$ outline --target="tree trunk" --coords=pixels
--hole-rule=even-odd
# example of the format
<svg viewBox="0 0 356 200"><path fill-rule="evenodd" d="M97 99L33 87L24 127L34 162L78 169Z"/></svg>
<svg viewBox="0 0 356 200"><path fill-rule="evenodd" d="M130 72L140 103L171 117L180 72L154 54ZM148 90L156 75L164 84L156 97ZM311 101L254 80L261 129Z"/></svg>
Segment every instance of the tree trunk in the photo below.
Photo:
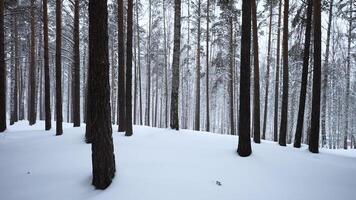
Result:
<svg viewBox="0 0 356 200"><path fill-rule="evenodd" d="M237 151L240 156L244 157L249 156L252 152L251 148L250 129L250 74L251 76L250 66L251 30L251 2L248 0L242 0L242 23L241 46L241 58L240 81L240 90L239 129L239 136L238 147Z"/></svg>
<svg viewBox="0 0 356 200"><path fill-rule="evenodd" d="M168 69L167 46L167 38L166 21L166 13L165 0L163 0L162 6L163 8L163 17L164 35L164 70L165 76L164 80L165 84L165 122L165 126L163 127L167 128L168 126L168 118L169 120L168 113Z"/></svg>
<svg viewBox="0 0 356 200"><path fill-rule="evenodd" d="M133 20L133 0L128 0L127 19L127 38L126 45L127 43L126 54L126 111L125 113L127 126L126 124L126 131L125 136L130 136L133 134L132 121L132 41L133 33L132 29L133 25L132 26Z"/></svg>
<svg viewBox="0 0 356 200"><path fill-rule="evenodd" d="M51 128L51 105L50 100L51 96L50 89L49 60L49 56L48 37L48 9L47 4L48 6L48 0L43 0L43 23L44 49L44 82L45 102L45 130L50 130Z"/></svg>
<svg viewBox="0 0 356 200"><path fill-rule="evenodd" d="M352 7L353 3L353 0L350 0L349 15L349 21L348 40L347 59L346 79L346 89L345 104L346 108L345 113L346 114L345 119L344 135L344 139L343 148L346 149L347 149L348 138L349 132L350 134L349 121L349 113L350 107L349 103L350 99L350 89L351 91L350 84L350 78L351 58L351 48L352 36L352 32L353 26L352 28L353 17L352 13L353 13Z"/></svg>
<svg viewBox="0 0 356 200"><path fill-rule="evenodd" d="M319 140L320 118L320 107L321 85L321 0L313 0L313 6L314 10L313 14L314 30L314 51L313 82L312 106L311 117L311 130L309 138L309 151L313 153L318 153L319 149Z"/></svg>
<svg viewBox="0 0 356 200"><path fill-rule="evenodd" d="M297 123L296 131L294 141L294 147L299 148L301 147L301 142L303 129L304 121L305 104L307 91L308 71L310 49L311 28L313 0L308 0L307 11L307 21L305 35L305 39L303 57L303 62L302 77L300 93L299 104L298 116Z"/></svg>
<svg viewBox="0 0 356 200"><path fill-rule="evenodd" d="M124 9L123 0L118 0L118 58L119 62L118 69L118 103L117 110L118 108L117 115L118 131L123 133L126 129L125 124L126 126L125 107L125 100L126 96L125 85L125 60L124 35L124 15L123 13Z"/></svg>
<svg viewBox="0 0 356 200"><path fill-rule="evenodd" d="M62 76L61 55L61 32L62 34L61 25L61 16L62 8L61 10L62 4L61 6L62 1L60 0L56 0L56 135L62 135L63 131L62 124L63 119L62 112L62 82L61 78Z"/></svg>
<svg viewBox="0 0 356 200"><path fill-rule="evenodd" d="M175 0L174 13L174 46L173 53L172 74L173 72L172 81L171 104L170 121L170 126L172 129L179 130L178 104L179 92L179 75L180 53L180 48L181 26L181 0Z"/></svg>
<svg viewBox="0 0 356 200"><path fill-rule="evenodd" d="M6 69L5 63L4 40L5 35L4 34L4 0L0 0L0 81L0 128L0 132L4 132L6 129L6 77L5 73Z"/></svg>
<svg viewBox="0 0 356 200"><path fill-rule="evenodd" d="M256 0L252 0L251 2L252 14L252 18L253 40L253 50L254 62L253 60L254 66L254 90L253 111L253 139L255 143L260 143L260 110L260 93L259 72L259 55L258 38L257 21ZM268 92L268 82L269 66L269 62L267 65L266 86L266 96ZM271 33L269 33L269 38L268 49L271 49L270 48L270 37ZM266 115L266 104L267 102L265 100L265 117ZM272 17L270 15L270 24L271 22ZM264 135L265 131L264 133L263 131L263 137ZM268 56L269 54L269 50L268 51ZM267 95L265 98L267 99ZM263 119L266 120L266 118ZM272 4L271 7L272 9Z"/></svg>
<svg viewBox="0 0 356 200"><path fill-rule="evenodd" d="M14 85L14 101L13 118L14 122L17 122L18 120L18 103L19 105L18 96L18 81L19 63L19 55L18 50L19 52L18 41L18 23L17 14L15 14L14 17L14 34L15 44L15 64Z"/></svg>
<svg viewBox="0 0 356 200"><path fill-rule="evenodd" d="M270 0L270 10L269 29L268 43L267 58L267 64L266 68L267 68L265 80L266 84L264 108L264 113L263 128L262 139L265 139L267 122L268 104L269 85L269 75L270 71L271 55L271 44L272 26L273 7L273 3L272 0Z"/></svg>
<svg viewBox="0 0 356 200"><path fill-rule="evenodd" d="M31 42L30 49L30 56L29 77L29 90L30 88L29 95L29 104L30 102L29 109L29 125L34 125L36 122L36 77L35 48L35 0L31 0L31 7L30 11L31 15L30 19L31 33L30 44Z"/></svg>
<svg viewBox="0 0 356 200"><path fill-rule="evenodd" d="M283 39L282 46L283 68L283 91L282 102L281 119L280 130L279 145L284 146L286 146L286 140L288 117L288 101L289 79L288 58L288 33L289 35L288 28L289 6L289 0L285 0L284 6L283 17L284 15L283 22Z"/></svg>
<svg viewBox="0 0 356 200"><path fill-rule="evenodd" d="M200 129L200 67L201 69L200 62L200 54L201 48L200 50L200 45L201 23L201 17L200 0L198 0L197 11L198 18L197 21L197 41L196 68L196 79L195 98L195 115L194 126L194 130L199 131Z"/></svg>
<svg viewBox="0 0 356 200"><path fill-rule="evenodd" d="M89 132L92 137L92 169L93 175L92 184L98 189L105 189L110 185L115 174L115 160L112 136L110 97L109 70L108 45L108 29L107 20L108 16L107 9L107 0L95 1L97 0L89 0L89 66L88 89L88 109L88 119L86 128L86 132Z"/></svg>
<svg viewBox="0 0 356 200"><path fill-rule="evenodd" d="M207 5L206 28L206 131L209 132L210 130L210 108L209 91L209 26L210 18L209 20L210 8L210 0L207 0Z"/></svg>
<svg viewBox="0 0 356 200"><path fill-rule="evenodd" d="M230 110L229 114L230 128L230 134L232 135L236 135L235 130L234 111L234 83L233 85L234 81L234 49L233 36L234 38L233 31L233 16L230 16L229 19L229 43L230 43L229 48L229 86L228 84L229 92L229 102Z"/></svg>
<svg viewBox="0 0 356 200"><path fill-rule="evenodd" d="M139 91L140 111L140 125L144 124L143 123L142 108L142 92L141 75L141 56L140 39L140 33L139 28L140 30L139 23L138 17L139 19L138 10L138 5L136 1L136 7L135 5L136 11L136 24L137 38L136 42L137 42L138 63L138 67L139 83Z"/></svg>
<svg viewBox="0 0 356 200"><path fill-rule="evenodd" d="M73 32L74 36L73 35L74 43L74 60L72 84L73 85L72 98L72 103L73 107L72 108L72 112L73 126L75 127L79 127L80 125L80 60L79 33L79 0L75 0L74 13L74 28Z"/></svg>
<svg viewBox="0 0 356 200"><path fill-rule="evenodd" d="M279 99L278 101L279 95L279 81L280 55L280 36L281 18L281 10L282 0L279 0L279 5L278 24L277 43L277 48L276 65L276 69L275 78L276 76L275 83L275 90L274 109L274 130L273 141L277 142L278 138L278 117Z"/></svg>

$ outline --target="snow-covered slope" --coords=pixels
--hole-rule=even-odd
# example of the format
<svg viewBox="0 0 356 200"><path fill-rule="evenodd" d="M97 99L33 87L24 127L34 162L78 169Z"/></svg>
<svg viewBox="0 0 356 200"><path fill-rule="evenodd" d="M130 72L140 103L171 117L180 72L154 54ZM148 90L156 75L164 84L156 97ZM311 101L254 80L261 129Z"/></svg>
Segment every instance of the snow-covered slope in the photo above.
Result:
<svg viewBox="0 0 356 200"><path fill-rule="evenodd" d="M43 121L32 127L28 126L26 122L20 122L14 126L9 127L8 131L0 134L0 200L23 200L27 199L40 200L44 199L49 200L55 199L64 200L98 199L141 200L268 200L312 200L352 200L356 198L356 152L352 150L321 150L321 154L310 154L305 147L298 149L290 147L281 147L274 143L263 141L260 145L253 144L253 155L244 159L236 154L237 137L184 130L180 131L134 126L134 137L125 137L122 133L113 132L117 171L116 176L111 186L103 191L94 189L91 185L91 147L83 142L85 127L73 128L68 124L64 124L64 136L54 137L54 130L47 132L42 130L44 126Z"/></svg>

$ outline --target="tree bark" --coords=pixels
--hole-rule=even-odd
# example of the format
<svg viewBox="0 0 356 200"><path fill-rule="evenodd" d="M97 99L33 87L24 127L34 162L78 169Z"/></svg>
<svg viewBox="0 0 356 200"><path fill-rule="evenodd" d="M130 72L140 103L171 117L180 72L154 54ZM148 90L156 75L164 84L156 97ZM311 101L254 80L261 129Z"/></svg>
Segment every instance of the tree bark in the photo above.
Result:
<svg viewBox="0 0 356 200"><path fill-rule="evenodd" d="M258 38L257 21L256 0L252 0L251 3L252 13L253 45L253 50L254 62L253 60L254 66L254 90L253 111L253 139L255 143L260 143L260 136L261 138L260 129L260 97L259 64L259 55ZM268 92L268 82L269 66L269 62L267 65L266 86L266 96ZM269 38L268 49L270 48L270 32L269 34ZM266 114L266 101L265 103L265 116ZM270 16L270 24L271 22L272 16L271 18ZM266 118L263 119L266 120ZM271 7L272 9L272 4ZM268 54L269 56L269 51Z"/></svg>
<svg viewBox="0 0 356 200"><path fill-rule="evenodd" d="M61 55L61 32L62 34L61 25L61 13L62 1L60 0L56 0L56 74L56 125L56 135L62 135L63 133L62 123L63 119L62 112L62 76Z"/></svg>
<svg viewBox="0 0 356 200"><path fill-rule="evenodd" d="M196 79L195 98L195 115L194 126L194 130L199 131L200 129L200 67L201 69L200 62L200 50L201 52L200 45L201 25L201 17L200 0L198 0L197 11L198 18L197 21L197 45L196 64Z"/></svg>
<svg viewBox="0 0 356 200"><path fill-rule="evenodd" d="M0 128L0 132L4 132L6 129L6 73L5 75L6 68L5 64L4 39L5 35L4 34L4 0L0 0L0 81Z"/></svg>
<svg viewBox="0 0 356 200"><path fill-rule="evenodd" d="M303 54L303 63L302 76L300 93L299 104L298 116L297 123L296 131L294 141L294 147L299 148L301 147L301 142L303 129L304 121L305 104L307 91L308 72L309 58L310 50L311 28L313 0L308 0L307 4L307 21L305 33L304 51Z"/></svg>
<svg viewBox="0 0 356 200"><path fill-rule="evenodd" d="M251 2L248 0L242 0L242 23L241 46L241 58L240 81L240 93L239 126L239 134L238 147L237 151L240 156L244 157L249 156L252 152L251 147L251 143L250 134L251 136L250 127L250 74L251 76L250 66L251 30Z"/></svg>
<svg viewBox="0 0 356 200"><path fill-rule="evenodd" d="M92 184L98 189L105 189L110 185L115 174L115 160L112 136L110 97L109 70L108 45L108 32L107 19L108 15L107 10L107 0L103 0L99 1L95 0L89 0L89 65L88 88L88 109L88 119L86 127L86 131L92 135L92 169L93 175Z"/></svg>
<svg viewBox="0 0 356 200"><path fill-rule="evenodd" d="M181 25L181 0L175 0L174 15L174 40L173 57L172 70L173 74L172 79L171 105L170 120L170 126L172 129L179 130L178 104L179 92L179 75L180 53L180 47Z"/></svg>
<svg viewBox="0 0 356 200"><path fill-rule="evenodd" d="M118 131L123 133L126 129L125 124L126 126L125 108L126 104L125 103L126 94L125 87L125 55L124 50L125 52L124 43L124 15L123 13L124 9L123 0L118 0L118 53L118 57L119 62L118 69L118 103L117 110L118 108L117 115Z"/></svg>
<svg viewBox="0 0 356 200"><path fill-rule="evenodd" d="M210 18L209 20L210 14L210 0L207 0L207 5L206 28L206 131L209 132L210 130L210 108L209 91L209 26Z"/></svg>
<svg viewBox="0 0 356 200"><path fill-rule="evenodd" d="M125 113L127 126L126 124L126 131L125 136L130 136L133 134L132 115L132 55L132 40L133 34L132 30L133 24L132 26L133 20L133 0L128 0L127 19L127 38L126 45L127 43L126 54L126 109Z"/></svg>
<svg viewBox="0 0 356 200"><path fill-rule="evenodd" d="M35 51L35 23L35 0L31 0L30 19L31 33L30 44L31 42L30 49L30 56L29 77L29 99L30 97L29 102L30 103L29 108L29 125L34 125L36 122L36 80Z"/></svg>
<svg viewBox="0 0 356 200"><path fill-rule="evenodd" d="M234 38L233 31L233 16L229 16L229 45L229 86L228 84L229 92L229 102L230 110L229 114L230 128L230 133L231 135L235 135L235 129L234 110L234 65L234 49L233 36ZM230 13L231 15L233 14L231 13Z"/></svg>
<svg viewBox="0 0 356 200"><path fill-rule="evenodd" d="M314 43L314 51L313 56L314 54L313 79L312 101L311 122L311 130L309 138L309 151L313 153L319 153L319 140L320 118L320 107L321 85L321 0L314 0L313 5L314 13L313 11Z"/></svg>
<svg viewBox="0 0 356 200"><path fill-rule="evenodd" d="M73 34L74 32L73 40L74 38L74 60L72 84L73 85L72 98L73 111L72 112L73 126L75 127L79 127L80 125L80 60L79 33L79 0L75 0L74 13L74 29Z"/></svg>
<svg viewBox="0 0 356 200"><path fill-rule="evenodd" d="M283 37L282 46L283 68L283 89L282 102L281 119L280 130L279 145L284 146L286 146L286 140L288 117L288 101L289 79L288 58L288 33L289 35L288 28L289 6L289 0L285 0L284 7L283 16Z"/></svg>

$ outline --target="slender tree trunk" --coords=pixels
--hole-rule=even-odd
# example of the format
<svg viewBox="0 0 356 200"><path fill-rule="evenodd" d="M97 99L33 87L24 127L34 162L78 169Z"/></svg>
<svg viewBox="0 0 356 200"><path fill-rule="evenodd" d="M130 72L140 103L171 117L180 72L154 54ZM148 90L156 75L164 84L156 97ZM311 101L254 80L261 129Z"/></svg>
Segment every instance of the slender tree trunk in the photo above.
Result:
<svg viewBox="0 0 356 200"><path fill-rule="evenodd" d="M133 42L133 46L134 52L133 56L134 62L134 81L134 90L133 95L134 93L134 98L133 103L134 101L133 114L133 124L137 124L137 95L138 91L137 76L137 54L136 41L134 40L138 39L133 35L133 39L132 37ZM133 26L133 34L134 34L136 27L137 26ZM134 24L134 19L133 22Z"/></svg>
<svg viewBox="0 0 356 200"><path fill-rule="evenodd" d="M112 37L111 44L111 101L112 123L115 124L116 108L116 98L118 98L114 95L116 95L116 79L117 81L116 70L115 54L114 45L114 37Z"/></svg>
<svg viewBox="0 0 356 200"><path fill-rule="evenodd" d="M288 117L288 101L289 79L288 58L288 33L289 35L288 28L289 6L289 0L285 0L284 6L283 17L284 15L283 22L283 39L282 46L283 68L283 91L282 102L281 119L280 130L279 145L284 146L286 146L286 140Z"/></svg>
<svg viewBox="0 0 356 200"><path fill-rule="evenodd" d="M206 28L206 131L210 132L210 108L209 91L209 52L209 26L210 18L209 20L210 14L210 0L207 0L207 5Z"/></svg>
<svg viewBox="0 0 356 200"><path fill-rule="evenodd" d="M72 102L73 108L72 112L73 126L75 127L79 127L80 125L80 60L79 33L79 0L75 0L74 13L74 32L73 30L74 37L73 35L74 41L74 65L72 83L73 87L72 96Z"/></svg>
<svg viewBox="0 0 356 200"><path fill-rule="evenodd" d="M18 96L18 81L19 63L19 57L18 36L18 21L17 14L15 14L14 17L14 25L15 47L15 72L14 79L15 77L14 88L14 103L13 116L14 122L17 122L18 120L18 103L19 105Z"/></svg>
<svg viewBox="0 0 356 200"><path fill-rule="evenodd" d="M201 17L200 0L198 0L197 11L198 18L197 21L197 41L196 68L196 81L195 100L195 115L194 130L200 131L200 67L201 69L200 62L200 50L201 52L200 45L201 25Z"/></svg>
<svg viewBox="0 0 356 200"><path fill-rule="evenodd" d="M278 121L279 95L279 84L280 58L280 38L281 20L281 10L282 0L279 0L279 9L278 20L277 47L276 66L276 70L275 75L276 79L275 80L275 90L274 109L274 130L273 141L277 142L278 138Z"/></svg>
<svg viewBox="0 0 356 200"><path fill-rule="evenodd" d="M148 40L147 59L147 80L146 99L146 104L145 121L145 125L150 126L150 119L151 107L150 109L151 103L151 44L152 26L151 28L152 22L152 12L151 10L152 4L151 0L149 0L149 21Z"/></svg>
<svg viewBox="0 0 356 200"><path fill-rule="evenodd" d="M326 104L327 100L326 101L327 96L328 84L329 62L330 42L331 28L332 24L333 8L333 0L330 0L329 4L329 9L328 26L327 31L326 48L325 55L324 68L324 72L322 88L322 100L321 119L321 126L322 142L322 146L326 146L326 118L327 108Z"/></svg>
<svg viewBox="0 0 356 200"><path fill-rule="evenodd" d="M265 139L266 131L267 119L268 107L268 103L269 85L269 75L270 71L271 55L271 44L272 28L272 24L273 8L273 4L272 0L270 0L270 10L269 29L268 43L267 58L267 64L266 69L267 67L265 80L266 84L265 95L264 109L264 113L263 128L262 139Z"/></svg>
<svg viewBox="0 0 356 200"><path fill-rule="evenodd" d="M136 43L137 41L138 60L138 66L139 84L139 98L140 104L139 102L140 108L140 125L144 124L143 123L142 108L142 92L141 75L141 56L140 39L140 29L139 22L138 7L137 0L136 1L136 7L135 5L136 11L136 24L137 38Z"/></svg>
<svg viewBox="0 0 356 200"><path fill-rule="evenodd" d="M250 136L251 134L250 121L250 74L251 76L250 66L251 30L251 2L248 0L242 0L242 23L241 46L241 58L240 81L240 91L239 128L238 135L239 133L238 147L237 151L240 156L244 157L248 156L252 153L251 146L251 141Z"/></svg>
<svg viewBox="0 0 356 200"><path fill-rule="evenodd" d="M230 16L229 19L229 43L230 43L229 48L229 86L228 84L229 92L229 102L230 110L229 114L230 128L230 134L232 135L236 135L235 130L234 111L234 83L234 56L233 52L234 52L233 33L233 16Z"/></svg>
<svg viewBox="0 0 356 200"><path fill-rule="evenodd" d="M350 99L350 89L351 91L350 84L350 78L351 58L351 50L352 32L353 26L352 21L353 23L353 17L352 13L355 12L351 9L353 9L353 0L350 0L349 15L349 21L348 40L347 59L346 79L346 87L345 106L346 107L345 114L346 114L345 119L344 135L344 139L343 148L347 150L348 136L350 132L349 121Z"/></svg>
<svg viewBox="0 0 356 200"><path fill-rule="evenodd" d="M319 140L320 118L320 107L321 85L321 0L313 0L313 8L314 12L313 16L314 28L314 51L313 82L312 106L311 117L311 130L309 138L309 151L313 153L318 153L319 149Z"/></svg>
<svg viewBox="0 0 356 200"><path fill-rule="evenodd" d="M312 16L312 12L313 0L308 0L307 11L307 21L305 35L305 39L303 57L303 62L302 79L300 92L299 105L297 124L295 136L294 141L294 147L299 148L301 147L301 143L303 128L304 120L305 104L307 91L308 71L309 60L310 50L311 27Z"/></svg>
<svg viewBox="0 0 356 200"><path fill-rule="evenodd" d="M133 25L133 0L128 0L127 19L127 38L126 45L127 43L126 53L126 111L125 113L127 126L126 124L126 131L125 136L130 136L133 134L132 115L132 56L133 58L132 51L132 41L133 33L132 29Z"/></svg>
<svg viewBox="0 0 356 200"><path fill-rule="evenodd" d="M5 38L4 31L4 0L0 0L0 81L0 128L0 132L4 132L6 129L6 76L5 71L6 73L5 59L4 36Z"/></svg>
<svg viewBox="0 0 356 200"><path fill-rule="evenodd" d="M45 130L50 130L51 128L51 105L50 100L51 96L50 89L50 85L49 64L49 57L48 36L48 9L47 4L48 6L48 0L43 0L43 26L44 46L44 84L45 100L44 98L45 104Z"/></svg>
<svg viewBox="0 0 356 200"><path fill-rule="evenodd" d="M62 34L61 25L61 21L62 4L61 6L62 1L60 0L56 0L56 135L62 135L63 131L62 124L63 119L62 112L62 80L61 51L61 32Z"/></svg>
<svg viewBox="0 0 356 200"><path fill-rule="evenodd" d="M31 14L30 19L31 33L30 44L31 42L30 49L30 56L29 77L29 84L30 82L29 89L30 89L29 94L30 101L29 110L29 124L33 126L36 122L36 80L35 51L35 4L35 0L31 0L31 7L30 12Z"/></svg>
<svg viewBox="0 0 356 200"><path fill-rule="evenodd" d="M93 175L92 184L98 189L105 189L110 185L115 174L115 159L112 136L111 114L110 101L109 67L108 48L108 28L107 19L108 15L107 10L107 0L103 0L99 1L95 0L89 0L89 68L88 87L88 100L88 120L86 128L86 132L90 132L92 136L92 169Z"/></svg>
<svg viewBox="0 0 356 200"><path fill-rule="evenodd" d="M124 9L124 5L123 0L118 0L118 58L119 62L118 69L118 105L117 110L118 108L117 115L118 131L123 133L126 129L126 125L125 106L126 95L125 86L125 54L124 49L125 51L124 44L124 15L123 13Z"/></svg>
<svg viewBox="0 0 356 200"><path fill-rule="evenodd" d="M163 0L163 17L164 35L164 71L165 75L164 79L165 85L165 126L163 127L167 128L168 126L168 118L169 120L168 111L168 64L167 59L168 61L167 48L167 38L166 21L166 13L165 0Z"/></svg>
<svg viewBox="0 0 356 200"><path fill-rule="evenodd" d="M256 0L252 0L251 2L252 14L252 18L253 40L253 48L254 62L253 60L254 66L254 85L253 116L253 138L255 143L260 143L260 111L260 97L259 64L259 53L258 38L257 21ZM267 75L266 76L266 81L267 79L266 86L266 90L268 86L268 75ZM267 65L267 74L270 72L269 71L269 62ZM270 48L270 32L269 35L269 44L268 48ZM270 16L270 24L271 22L272 16L271 18ZM265 93L267 94L268 89ZM265 111L265 116L266 114L266 109ZM264 120L266 120L265 117ZM271 7L272 9L272 4Z"/></svg>
<svg viewBox="0 0 356 200"><path fill-rule="evenodd" d="M175 0L174 9L174 42L173 57L172 70L173 74L172 79L171 105L170 120L170 127L173 129L179 130L178 104L179 92L179 75L180 53L180 48L181 26L181 0Z"/></svg>

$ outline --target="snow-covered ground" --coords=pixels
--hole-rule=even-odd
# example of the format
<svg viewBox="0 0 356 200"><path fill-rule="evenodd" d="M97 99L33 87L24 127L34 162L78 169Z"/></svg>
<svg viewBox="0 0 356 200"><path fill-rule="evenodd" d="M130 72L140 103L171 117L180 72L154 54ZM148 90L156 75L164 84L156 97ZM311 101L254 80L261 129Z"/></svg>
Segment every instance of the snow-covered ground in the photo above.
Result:
<svg viewBox="0 0 356 200"><path fill-rule="evenodd" d="M56 137L54 129L48 132L43 131L44 123L40 122L31 127L25 122L20 122L13 126L9 127L5 133L0 133L0 200L50 200L54 199L65 200L79 200L86 199L105 200L214 200L352 200L356 198L356 150L321 150L321 154L310 154L305 145L301 150L290 147L281 147L274 143L265 141L258 145L253 143L253 155L246 158L239 157L236 152L237 142L237 137L184 130L179 131L135 126L133 137L126 137L121 133L117 133L115 125L113 135L117 169L116 176L111 186L103 191L94 189L91 183L91 147L83 142L85 127L77 128L72 128L70 124L64 124L64 135Z"/></svg>

